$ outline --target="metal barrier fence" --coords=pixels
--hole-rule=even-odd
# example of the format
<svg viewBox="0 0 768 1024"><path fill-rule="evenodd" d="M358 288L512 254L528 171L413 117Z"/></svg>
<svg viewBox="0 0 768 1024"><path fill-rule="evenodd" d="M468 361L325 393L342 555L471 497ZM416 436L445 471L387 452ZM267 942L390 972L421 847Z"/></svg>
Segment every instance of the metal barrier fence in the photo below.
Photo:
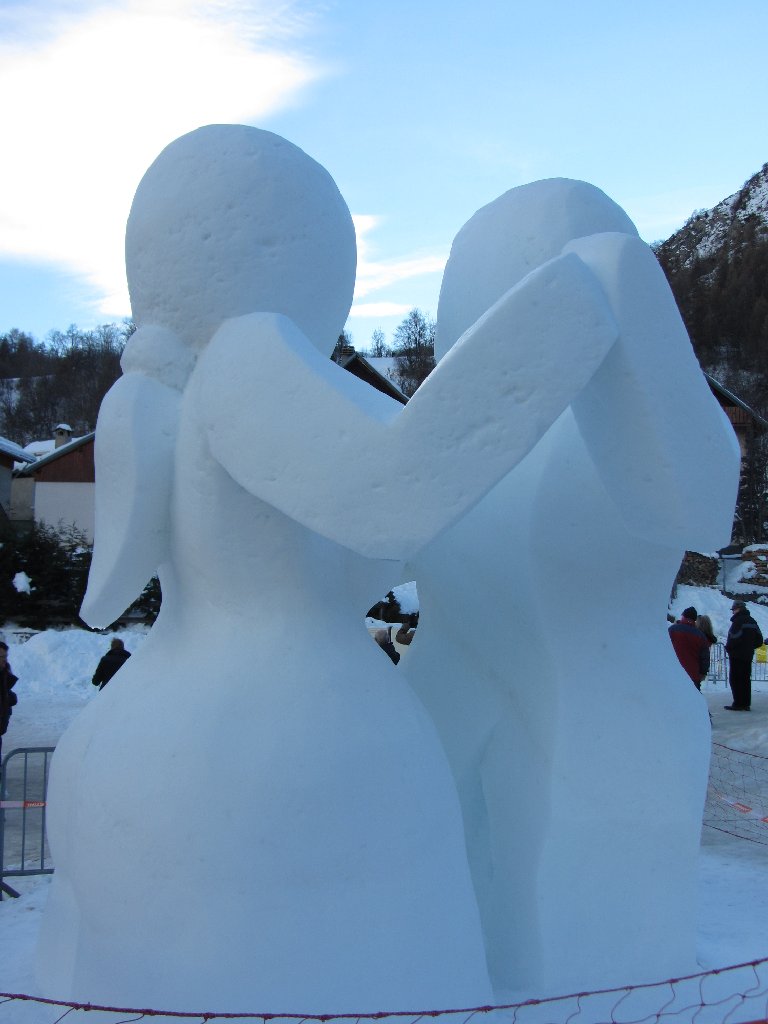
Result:
<svg viewBox="0 0 768 1024"><path fill-rule="evenodd" d="M721 682L727 685L728 677L728 660L723 643L716 643L710 649L710 669L706 680L714 683ZM752 663L752 672L751 677L753 681L763 682L768 681L768 647L764 645L758 648Z"/></svg>
<svg viewBox="0 0 768 1024"><path fill-rule="evenodd" d="M3 758L0 782L0 901L4 895L17 896L17 892L5 882L5 877L52 873L53 869L46 841L46 808L49 767L54 747L15 748Z"/></svg>
<svg viewBox="0 0 768 1024"><path fill-rule="evenodd" d="M725 646L721 643L716 643L710 647L710 667L707 680L716 683L720 681L727 684L728 676L728 669L727 658L725 652Z"/></svg>

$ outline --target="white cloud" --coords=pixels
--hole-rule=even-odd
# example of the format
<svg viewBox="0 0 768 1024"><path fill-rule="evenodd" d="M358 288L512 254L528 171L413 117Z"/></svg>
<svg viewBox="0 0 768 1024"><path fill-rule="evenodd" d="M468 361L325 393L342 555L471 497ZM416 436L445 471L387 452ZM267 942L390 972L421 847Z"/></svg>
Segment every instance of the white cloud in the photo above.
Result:
<svg viewBox="0 0 768 1024"><path fill-rule="evenodd" d="M294 101L300 90L319 77L324 70L291 50L291 42L307 30L306 18L295 4L247 0L125 0L121 3L59 3L50 5L50 19L36 2L33 23L45 25L45 33L30 39L31 4L15 6L14 14L27 17L14 28L5 14L0 45L0 94L14 98L0 109L0 128L4 142L4 158L0 166L0 256L50 262L84 277L100 297L100 313L122 315L128 310L123 258L124 228L133 194L142 174L163 147L179 135L209 122L253 122Z"/></svg>
<svg viewBox="0 0 768 1024"><path fill-rule="evenodd" d="M356 304L351 315L391 315L383 313L360 314L354 311L364 308L372 308L377 305L387 305L385 303L361 305L358 301L371 293L413 278L429 274L442 273L447 259L447 254L415 254L382 261L376 260L372 254L373 248L368 237L381 223L381 218L373 215L354 215L358 249L357 275L355 293ZM412 307L399 305L393 312L407 311Z"/></svg>
<svg viewBox="0 0 768 1024"><path fill-rule="evenodd" d="M403 316L410 312L411 306L407 304L383 301L381 302L359 303L355 303L352 307L349 314L350 318L383 318L395 316Z"/></svg>

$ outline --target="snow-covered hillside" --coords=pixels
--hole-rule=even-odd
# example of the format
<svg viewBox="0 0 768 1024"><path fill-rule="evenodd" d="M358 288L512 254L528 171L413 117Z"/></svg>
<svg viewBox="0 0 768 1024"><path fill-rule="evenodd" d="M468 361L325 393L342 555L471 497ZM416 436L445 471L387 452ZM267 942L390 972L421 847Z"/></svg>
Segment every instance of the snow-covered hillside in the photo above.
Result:
<svg viewBox="0 0 768 1024"><path fill-rule="evenodd" d="M662 244L666 257L678 267L688 268L696 261L725 256L729 259L736 255L747 239L765 240L768 236L768 163L749 179L739 191L724 199L712 209L696 211L681 229Z"/></svg>

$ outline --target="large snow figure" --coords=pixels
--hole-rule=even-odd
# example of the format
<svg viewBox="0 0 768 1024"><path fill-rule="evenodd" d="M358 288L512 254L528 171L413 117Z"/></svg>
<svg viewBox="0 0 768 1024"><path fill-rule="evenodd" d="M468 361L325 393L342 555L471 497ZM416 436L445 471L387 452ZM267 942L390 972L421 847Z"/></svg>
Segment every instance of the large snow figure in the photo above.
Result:
<svg viewBox="0 0 768 1024"><path fill-rule="evenodd" d="M456 237L445 273L438 310L437 349L444 354L473 320L511 285L564 250L579 255L606 291L621 335L597 373L527 458L468 515L421 552L408 575L417 580L421 609L419 632L402 666L435 720L453 768L462 802L469 856L485 931L491 975L497 1000L520 988L563 991L665 977L695 967L695 867L709 756L709 728L705 704L676 662L663 620L670 589L685 548L708 550L728 542L740 462L733 431L707 388L662 272L623 211L591 184L554 179L514 189L478 212Z"/></svg>
<svg viewBox="0 0 768 1024"><path fill-rule="evenodd" d="M163 608L147 642L67 732L55 754L50 792L49 831L56 873L41 940L40 972L46 991L78 1000L186 1009L330 1012L476 1004L491 998L478 911L468 868L457 792L433 725L406 682L370 642L359 615L391 581L391 562L413 553L468 509L527 452L599 366L617 333L604 296L578 256L557 256L485 312L405 411L328 360L351 303L356 255L351 217L329 174L297 148L272 134L241 126L208 126L173 142L149 169L137 191L127 228L126 265L137 330L123 354L124 374L104 400L97 428L96 550L82 615L94 626L114 621L158 567L163 590ZM562 367L563 382L539 387Z"/></svg>

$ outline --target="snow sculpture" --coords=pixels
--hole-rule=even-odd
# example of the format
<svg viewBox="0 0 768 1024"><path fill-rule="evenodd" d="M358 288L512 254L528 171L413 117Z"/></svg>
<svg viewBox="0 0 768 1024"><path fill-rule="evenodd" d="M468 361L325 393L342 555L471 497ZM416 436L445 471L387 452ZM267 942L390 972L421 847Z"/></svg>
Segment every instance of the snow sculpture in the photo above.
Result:
<svg viewBox="0 0 768 1024"><path fill-rule="evenodd" d="M421 610L419 631L401 665L429 710L446 747L461 798L469 856L486 938L489 966L497 1001L515 990L570 991L665 977L694 969L696 860L709 757L709 730L705 704L675 661L663 619L669 592L685 548L711 550L729 539L740 461L733 431L705 383L662 272L623 211L592 185L556 178L513 189L476 213L455 239L443 281L438 312L437 349L444 357L469 323L519 279L563 251L578 255L608 296L621 336L598 371L531 453L461 521L430 544L412 562L407 576L417 580Z"/></svg>
<svg viewBox="0 0 768 1024"><path fill-rule="evenodd" d="M45 991L79 1000L173 1008L329 1012L478 1004L491 998L478 911L466 858L460 808L451 774L433 724L403 678L375 649L360 623L361 611L392 583L392 562L414 553L462 515L525 455L596 370L617 335L604 295L578 256L558 255L506 294L469 329L405 411L327 359L348 312L354 283L354 234L349 213L329 174L289 142L257 129L232 125L202 128L172 143L148 170L137 191L127 228L126 261L137 331L123 355L124 374L104 401L97 429L96 551L82 616L101 627L117 618L157 567L163 588L163 608L147 642L61 740L52 769L49 828L56 873L41 940L40 972Z"/></svg>

